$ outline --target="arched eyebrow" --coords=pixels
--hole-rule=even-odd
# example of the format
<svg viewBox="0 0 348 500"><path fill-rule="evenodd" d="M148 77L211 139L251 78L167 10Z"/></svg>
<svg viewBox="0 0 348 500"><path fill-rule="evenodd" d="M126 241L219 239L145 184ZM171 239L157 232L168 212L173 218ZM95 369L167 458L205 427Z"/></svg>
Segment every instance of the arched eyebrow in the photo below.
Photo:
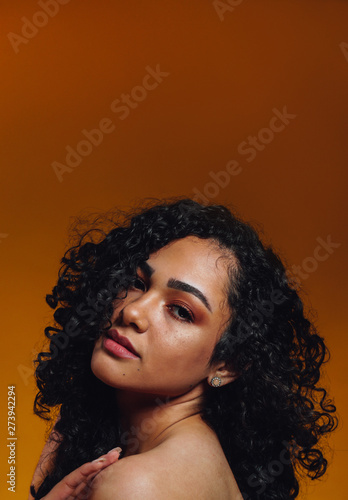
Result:
<svg viewBox="0 0 348 500"><path fill-rule="evenodd" d="M212 313L212 309L206 296L198 289L192 285L181 281L174 278L170 278L167 283L167 287L183 291L191 294L195 296L203 303L210 313ZM154 269L146 262L142 262L139 266L146 276L149 277L154 273Z"/></svg>
<svg viewBox="0 0 348 500"><path fill-rule="evenodd" d="M167 283L167 287L190 293L197 297L205 306L211 313L212 311L211 307L206 297L200 290L193 286L185 282L172 278L170 278Z"/></svg>

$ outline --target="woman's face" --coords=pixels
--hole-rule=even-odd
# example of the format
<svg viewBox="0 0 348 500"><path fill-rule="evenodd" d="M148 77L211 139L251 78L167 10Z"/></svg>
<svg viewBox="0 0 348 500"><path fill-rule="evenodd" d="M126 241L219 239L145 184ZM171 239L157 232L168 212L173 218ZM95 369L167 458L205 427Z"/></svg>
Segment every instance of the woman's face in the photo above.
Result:
<svg viewBox="0 0 348 500"><path fill-rule="evenodd" d="M214 370L207 366L215 346L222 334L231 314L227 301L227 263L235 257L229 254L227 258L220 258L223 254L212 240L190 236L176 240L154 253L149 258L137 271L137 278L129 289L126 299L115 301L115 308L111 318L112 326L96 343L92 357L91 367L94 374L107 384L117 388L162 395L177 396L186 392L207 378L214 376ZM123 348L119 343L125 344L124 337L130 342L137 355Z"/></svg>

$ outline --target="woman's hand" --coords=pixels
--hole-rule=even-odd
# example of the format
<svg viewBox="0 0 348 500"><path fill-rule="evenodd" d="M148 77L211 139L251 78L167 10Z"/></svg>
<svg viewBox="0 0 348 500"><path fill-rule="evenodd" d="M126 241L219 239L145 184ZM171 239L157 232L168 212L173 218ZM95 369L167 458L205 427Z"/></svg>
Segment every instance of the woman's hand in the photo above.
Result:
<svg viewBox="0 0 348 500"><path fill-rule="evenodd" d="M69 474L56 485L42 500L76 500L88 499L92 488L91 483L94 478L99 472L118 460L122 448L115 448L92 462L86 463L81 466Z"/></svg>

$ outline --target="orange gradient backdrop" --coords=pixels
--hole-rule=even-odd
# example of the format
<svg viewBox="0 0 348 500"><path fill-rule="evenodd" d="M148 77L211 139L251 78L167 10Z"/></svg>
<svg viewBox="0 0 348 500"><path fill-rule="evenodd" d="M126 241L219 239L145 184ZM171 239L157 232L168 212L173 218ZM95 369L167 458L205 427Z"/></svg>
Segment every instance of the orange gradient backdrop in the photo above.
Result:
<svg viewBox="0 0 348 500"><path fill-rule="evenodd" d="M106 211L114 206L128 207L145 197L203 194L211 202L232 203L247 220L260 223L267 238L286 258L289 266L314 267L302 277L306 304L318 311L316 322L333 355L326 369L326 383L335 399L342 421L330 442L330 466L324 480L305 484L301 498L346 500L345 474L348 457L348 437L343 421L347 412L346 383L347 330L346 205L347 158L348 2L331 0L248 0L232 2L155 0L99 1L66 0L48 15L37 14L42 8L37 1L3 1L0 8L2 21L1 52L1 188L0 247L1 277L1 406L1 498L26 498L31 475L44 441L45 425L31 412L35 389L31 362L42 341L44 327L50 323L51 313L44 299L54 284L72 218L84 212ZM16 385L16 494L7 492L7 385ZM311 262L319 238L326 240L329 235L337 245L326 261ZM82 131L98 128L102 119L103 134L95 134L95 145L89 146ZM66 163L67 146L82 151L79 157ZM122 95L131 93L131 102L120 110ZM282 121L271 118L284 111L292 116ZM158 67L163 76L144 78Z"/></svg>

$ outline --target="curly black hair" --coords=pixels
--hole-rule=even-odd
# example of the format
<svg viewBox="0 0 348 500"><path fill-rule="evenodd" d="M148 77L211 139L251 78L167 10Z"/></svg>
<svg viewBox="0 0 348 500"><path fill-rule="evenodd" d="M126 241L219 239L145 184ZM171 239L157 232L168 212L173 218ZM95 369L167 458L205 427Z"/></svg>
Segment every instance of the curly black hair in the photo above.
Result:
<svg viewBox="0 0 348 500"><path fill-rule="evenodd" d="M110 325L114 299L133 281L138 266L154 252L174 240L190 235L213 240L223 249L228 249L235 257L238 266L230 266L228 300L232 312L230 321L214 351L210 363L224 360L240 374L237 380L217 389L207 388L201 416L217 435L244 499L292 499L298 496L300 475L318 478L327 470L327 460L324 456L321 438L337 427L336 408L328 398L326 390L318 385L321 365L328 360L328 351L323 339L306 316L298 291L287 275L285 267L272 248L263 244L256 230L223 205L204 205L187 198L153 201L126 213L118 211L111 230L99 232L96 240L90 230L83 233L77 243L65 253L56 286L45 299L54 311L55 326L46 327L45 333L50 342L47 350L39 353L36 360L36 378L39 391L35 398L34 411L40 417L51 421L58 407L60 416L55 426L60 437L54 459L54 468L45 478L35 495L36 499L42 498L59 481L76 467L99 456L120 443L121 430L115 398L111 397L112 388L104 384L93 375L90 364L93 347L106 325Z"/></svg>

